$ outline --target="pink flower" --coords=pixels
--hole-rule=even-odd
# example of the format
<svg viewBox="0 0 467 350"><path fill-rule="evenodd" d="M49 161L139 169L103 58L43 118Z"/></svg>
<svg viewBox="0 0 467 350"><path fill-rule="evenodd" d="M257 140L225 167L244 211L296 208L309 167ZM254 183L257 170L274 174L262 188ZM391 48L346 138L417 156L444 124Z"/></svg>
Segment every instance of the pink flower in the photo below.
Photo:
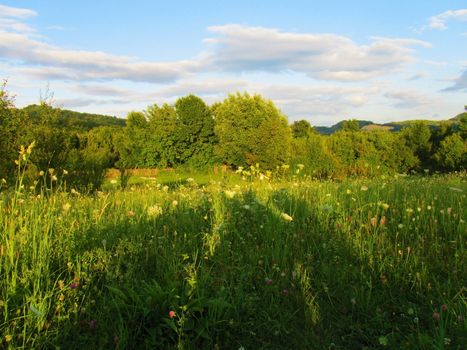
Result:
<svg viewBox="0 0 467 350"><path fill-rule="evenodd" d="M175 311L171 310L169 312L169 318L174 318L175 316Z"/></svg>
<svg viewBox="0 0 467 350"><path fill-rule="evenodd" d="M442 304L441 306L441 310L444 312L446 312L448 308L446 304Z"/></svg>
<svg viewBox="0 0 467 350"><path fill-rule="evenodd" d="M282 291L282 294L285 296L287 296L289 293L288 289L286 288L285 287Z"/></svg>
<svg viewBox="0 0 467 350"><path fill-rule="evenodd" d="M71 289L76 289L79 285L79 283L71 283L70 286Z"/></svg>
<svg viewBox="0 0 467 350"><path fill-rule="evenodd" d="M433 314L433 318L435 321L439 321L440 317L439 313L438 312L434 312Z"/></svg>
<svg viewBox="0 0 467 350"><path fill-rule="evenodd" d="M452 210L452 208L450 207L448 208L447 209L447 213L450 214L451 214Z"/></svg>
<svg viewBox="0 0 467 350"><path fill-rule="evenodd" d="M272 285L273 281L272 279L268 278L267 277L265 281L267 285Z"/></svg>

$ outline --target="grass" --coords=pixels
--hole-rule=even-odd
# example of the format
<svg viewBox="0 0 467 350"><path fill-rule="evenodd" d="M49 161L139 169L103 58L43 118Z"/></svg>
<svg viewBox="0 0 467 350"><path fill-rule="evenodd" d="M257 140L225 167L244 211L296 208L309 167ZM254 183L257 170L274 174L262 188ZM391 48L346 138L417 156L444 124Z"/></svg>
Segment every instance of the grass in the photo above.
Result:
<svg viewBox="0 0 467 350"><path fill-rule="evenodd" d="M155 178L131 179L128 189L120 192L117 184L107 183L105 191L92 196L70 193L26 190L18 184L16 192L3 192L0 198L0 348L126 349L131 348L192 349L461 349L467 343L466 304L465 220L466 194L465 174L425 177L404 177L338 182L316 182L298 175L263 181L235 174L158 174Z"/></svg>

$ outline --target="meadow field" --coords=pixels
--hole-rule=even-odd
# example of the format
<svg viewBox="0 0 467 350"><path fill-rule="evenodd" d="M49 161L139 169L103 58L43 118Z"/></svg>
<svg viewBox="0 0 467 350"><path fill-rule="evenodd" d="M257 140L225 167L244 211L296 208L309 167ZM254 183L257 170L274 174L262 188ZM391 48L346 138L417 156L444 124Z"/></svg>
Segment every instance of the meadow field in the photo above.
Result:
<svg viewBox="0 0 467 350"><path fill-rule="evenodd" d="M0 193L0 348L49 349L422 349L462 349L467 343L466 258L466 174L385 177L339 181L315 181L294 169L285 170L281 176L267 176L254 169L244 173L190 174L173 171L132 177L126 190L121 190L117 179L108 180L101 192L89 196L64 188L43 190L22 185L20 176L15 190Z"/></svg>

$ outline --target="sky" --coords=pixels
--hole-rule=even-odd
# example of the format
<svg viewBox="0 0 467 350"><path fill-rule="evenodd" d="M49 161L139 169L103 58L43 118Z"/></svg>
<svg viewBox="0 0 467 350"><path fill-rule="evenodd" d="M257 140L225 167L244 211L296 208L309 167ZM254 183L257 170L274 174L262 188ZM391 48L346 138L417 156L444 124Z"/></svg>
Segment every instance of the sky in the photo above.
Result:
<svg viewBox="0 0 467 350"><path fill-rule="evenodd" d="M100 113L125 117L129 111L146 109L149 105L175 102L178 97L195 93L209 104L223 100L229 93L242 92L257 93L273 101L291 122L304 119L315 125L332 125L344 119L370 120L379 123L420 118L433 120L448 119L464 111L467 100L467 0L410 0L376 1L372 0L282 1L238 0L234 1L212 0L131 1L0 0L0 79L7 79L8 90L14 95L18 108L50 98L57 107L86 112Z"/></svg>

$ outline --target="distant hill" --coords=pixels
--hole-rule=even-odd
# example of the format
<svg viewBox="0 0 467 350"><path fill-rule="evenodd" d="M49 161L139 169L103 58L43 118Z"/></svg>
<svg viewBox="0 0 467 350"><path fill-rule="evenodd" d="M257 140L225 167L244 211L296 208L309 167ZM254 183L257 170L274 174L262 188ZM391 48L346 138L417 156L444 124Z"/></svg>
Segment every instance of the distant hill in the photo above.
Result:
<svg viewBox="0 0 467 350"><path fill-rule="evenodd" d="M125 119L120 118L113 116L78 112L64 109L61 109L59 123L62 127L69 129L80 131L88 131L91 129L102 126L124 127L126 123ZM22 109L29 115L30 120L37 120L38 118L37 113L40 106L36 105L30 105Z"/></svg>
<svg viewBox="0 0 467 350"><path fill-rule="evenodd" d="M328 135L338 131L342 129L342 124L343 126L344 121L341 121L336 124L330 127L316 126L313 128L319 133ZM361 128L368 125L374 125L374 123L370 121L368 121L358 120L359 126Z"/></svg>
<svg viewBox="0 0 467 350"><path fill-rule="evenodd" d="M431 128L435 129L439 127L442 123L452 124L454 128L457 128L457 125L462 117L467 117L467 113L462 113L450 119L442 120L422 120L424 119L402 121L392 122L381 124L377 124L370 121L358 120L360 129L368 131L381 130L387 130L392 132L396 132L416 122L425 122ZM329 135L341 130L344 121L341 121L336 124L330 127L316 126L314 128L319 134Z"/></svg>

